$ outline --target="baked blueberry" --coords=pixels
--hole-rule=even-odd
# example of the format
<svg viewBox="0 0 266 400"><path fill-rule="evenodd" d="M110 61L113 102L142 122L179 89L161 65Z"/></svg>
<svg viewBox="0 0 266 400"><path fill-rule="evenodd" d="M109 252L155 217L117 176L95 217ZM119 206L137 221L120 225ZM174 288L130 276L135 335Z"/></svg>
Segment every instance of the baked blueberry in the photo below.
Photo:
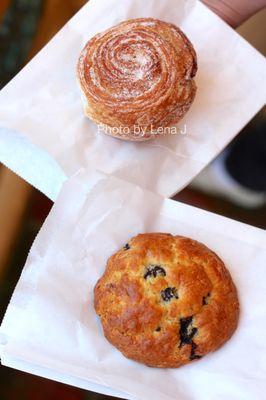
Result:
<svg viewBox="0 0 266 400"><path fill-rule="evenodd" d="M154 277L154 278L158 276L158 275L162 276L166 276L166 271L159 265L148 265L146 268L144 275L144 279L146 279L150 277Z"/></svg>
<svg viewBox="0 0 266 400"><path fill-rule="evenodd" d="M196 354L197 344L196 346L195 342L192 341L191 346L191 351L189 359L191 360L191 361L196 359L200 359L202 356Z"/></svg>
<svg viewBox="0 0 266 400"><path fill-rule="evenodd" d="M177 290L175 287L167 287L167 288L161 291L161 298L166 302L170 301L173 297L174 298L178 299L178 295Z"/></svg>
<svg viewBox="0 0 266 400"><path fill-rule="evenodd" d="M185 344L192 344L192 340L198 331L196 327L193 327L193 316L191 316L189 317L180 319L180 328L179 332L180 338L180 346L184 345Z"/></svg>

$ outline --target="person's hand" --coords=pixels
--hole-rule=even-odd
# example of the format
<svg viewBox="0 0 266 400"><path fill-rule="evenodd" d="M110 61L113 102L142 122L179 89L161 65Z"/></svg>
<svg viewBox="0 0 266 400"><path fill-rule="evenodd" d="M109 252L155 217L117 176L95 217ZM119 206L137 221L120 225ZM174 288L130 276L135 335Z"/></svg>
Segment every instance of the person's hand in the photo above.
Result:
<svg viewBox="0 0 266 400"><path fill-rule="evenodd" d="M266 7L266 0L202 0L208 7L218 15L226 22L234 28L235 28L257 12L265 7Z"/></svg>

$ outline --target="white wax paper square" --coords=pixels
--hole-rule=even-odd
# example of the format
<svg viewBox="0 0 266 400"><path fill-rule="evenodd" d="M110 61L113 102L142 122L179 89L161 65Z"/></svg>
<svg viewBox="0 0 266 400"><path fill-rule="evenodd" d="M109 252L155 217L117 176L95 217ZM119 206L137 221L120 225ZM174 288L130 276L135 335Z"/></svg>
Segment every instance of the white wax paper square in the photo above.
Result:
<svg viewBox="0 0 266 400"><path fill-rule="evenodd" d="M55 37L0 93L0 156L0 160L54 200L64 180L82 167L90 171L97 169L147 188L166 197L170 196L184 187L217 155L266 102L266 63L264 58L233 30L201 3L195 0L90 0L85 6ZM178 125L182 131L186 125L186 135L171 135L144 143L131 143L112 138L97 132L97 126L83 116L82 104L75 74L76 63L80 52L86 41L95 34L123 20L137 17L154 17L175 23L181 27L193 43L197 52L199 69L196 79L198 90L195 101L184 120Z"/></svg>
<svg viewBox="0 0 266 400"><path fill-rule="evenodd" d="M212 399L241 400L262 400L266 389L266 343L264 336L266 321L266 294L265 285L266 233L259 229L170 200L114 177L109 177L101 173L90 175L82 171L64 184L58 199L35 241L1 327L1 340L0 351L2 363L17 368L85 388L137 400L149 399L160 400L201 400ZM238 290L241 309L239 325L233 337L219 350L190 365L176 369L160 369L150 368L127 359L104 338L100 324L93 307L93 289L97 280L103 273L108 257L124 245L129 238L141 232L153 232L157 231L188 236L205 243L221 257L230 271Z"/></svg>

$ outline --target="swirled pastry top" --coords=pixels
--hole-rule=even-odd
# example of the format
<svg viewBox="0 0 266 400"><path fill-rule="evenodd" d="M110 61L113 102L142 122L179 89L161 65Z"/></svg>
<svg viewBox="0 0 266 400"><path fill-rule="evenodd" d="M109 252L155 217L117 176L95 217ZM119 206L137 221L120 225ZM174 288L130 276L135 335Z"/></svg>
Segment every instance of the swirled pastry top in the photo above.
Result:
<svg viewBox="0 0 266 400"><path fill-rule="evenodd" d="M183 32L173 24L149 18L127 20L104 32L96 35L87 43L80 56L77 68L79 81L85 99L85 113L96 122L105 124L111 127L128 127L132 134L134 125L146 127L147 131L170 125L180 120L191 105L195 95L196 87L193 79L197 69L196 55L192 45Z"/></svg>
<svg viewBox="0 0 266 400"><path fill-rule="evenodd" d="M100 317L106 338L127 357L154 367L177 367L198 359L210 352L215 350L230 338L237 326L239 307L236 289L229 273L224 264L219 257L204 245L192 239L160 233L139 234L131 240L122 249L109 258L105 272L96 285L94 302L96 311Z"/></svg>

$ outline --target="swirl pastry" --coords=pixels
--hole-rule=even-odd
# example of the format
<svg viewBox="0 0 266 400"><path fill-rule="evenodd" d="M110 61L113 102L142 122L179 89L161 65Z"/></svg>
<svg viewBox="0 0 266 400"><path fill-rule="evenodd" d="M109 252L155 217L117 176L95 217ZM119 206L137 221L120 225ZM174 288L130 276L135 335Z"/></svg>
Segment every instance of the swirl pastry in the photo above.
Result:
<svg viewBox="0 0 266 400"><path fill-rule="evenodd" d="M193 79L197 70L196 54L192 45L183 32L173 24L150 18L128 20L94 36L86 45L82 51L78 61L77 70L78 77L84 100L84 110L86 115L98 124L103 125L105 133L127 140L147 140L155 133L164 133L164 128L176 123L183 117L190 107L195 95L196 87Z"/></svg>

